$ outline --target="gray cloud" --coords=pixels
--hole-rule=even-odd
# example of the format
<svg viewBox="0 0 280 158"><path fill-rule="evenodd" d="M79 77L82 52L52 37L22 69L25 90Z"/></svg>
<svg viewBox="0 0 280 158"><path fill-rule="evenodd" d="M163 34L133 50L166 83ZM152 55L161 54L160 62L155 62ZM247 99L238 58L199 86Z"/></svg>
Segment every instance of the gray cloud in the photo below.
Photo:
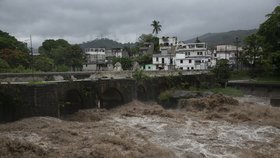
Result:
<svg viewBox="0 0 280 158"><path fill-rule="evenodd" d="M108 37L123 42L134 42L141 33L150 33L152 30L150 23L155 19L160 21L163 27L160 35L177 36L183 40L195 37L208 32L219 32L240 29L250 29L257 28L265 19L265 15L269 13L279 4L279 0L188 0L47 0L0 0L0 29L6 31L20 39L24 40L31 34L37 46L44 40L50 38L64 38L72 43L80 43L86 41L95 39L97 37Z"/></svg>

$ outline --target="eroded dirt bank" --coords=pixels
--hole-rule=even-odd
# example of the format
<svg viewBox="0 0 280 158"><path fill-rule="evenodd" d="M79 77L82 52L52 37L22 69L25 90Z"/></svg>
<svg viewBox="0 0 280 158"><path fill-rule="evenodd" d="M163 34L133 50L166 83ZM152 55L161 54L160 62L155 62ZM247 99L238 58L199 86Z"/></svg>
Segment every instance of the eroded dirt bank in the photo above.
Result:
<svg viewBox="0 0 280 158"><path fill-rule="evenodd" d="M82 110L75 114L60 119L48 117L39 117L24 119L16 122L4 124L0 124L0 157L66 157L157 157L187 157L191 158L210 157L261 157L280 157L280 109L264 104L260 104L239 98L235 99L216 94L203 98L198 98L185 100L181 100L177 109L167 110L153 102L145 103L135 101L109 111L101 109Z"/></svg>

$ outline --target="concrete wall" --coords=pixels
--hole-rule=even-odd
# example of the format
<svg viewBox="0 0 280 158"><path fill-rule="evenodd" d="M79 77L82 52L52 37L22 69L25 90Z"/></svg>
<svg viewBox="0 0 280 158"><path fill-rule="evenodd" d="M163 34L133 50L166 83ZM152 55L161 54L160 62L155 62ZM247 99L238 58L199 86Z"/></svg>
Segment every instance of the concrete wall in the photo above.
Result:
<svg viewBox="0 0 280 158"><path fill-rule="evenodd" d="M253 83L239 82L236 82L232 83L228 83L227 86L232 87L239 89L245 94L258 96L265 97L276 98L280 98L280 84L274 83Z"/></svg>
<svg viewBox="0 0 280 158"><path fill-rule="evenodd" d="M137 81L133 79L103 79L88 81L76 81L62 82L43 84L0 84L0 121L13 121L21 118L35 116L46 116L59 117L63 115L74 113L80 109L95 108L99 106L102 108L112 108L116 106L130 102L134 99L145 100L156 100L161 92L172 87L178 87L183 83L187 83L193 86L209 85L208 86L214 85L215 79L210 75L200 74L202 75L188 75L184 76L182 75L176 76L168 75L170 76L152 78L145 80L141 80Z"/></svg>
<svg viewBox="0 0 280 158"><path fill-rule="evenodd" d="M58 116L59 111L58 111L57 88L56 84L48 84L46 85L1 85L0 92L0 96L1 100L0 105L0 121L10 121L25 117L38 116Z"/></svg>
<svg viewBox="0 0 280 158"><path fill-rule="evenodd" d="M38 73L33 73L35 74L29 73L1 73L0 76L0 82L21 82L42 81L65 81L73 80L71 81L82 80L88 80L105 79L103 78L111 79L111 78L115 79L119 79L132 78L133 71L92 71L88 72L60 72ZM166 76L173 75L173 76L181 74L185 75L189 75L204 74L209 72L208 70L196 71L181 71L177 70L179 71L147 71L144 73L151 77Z"/></svg>

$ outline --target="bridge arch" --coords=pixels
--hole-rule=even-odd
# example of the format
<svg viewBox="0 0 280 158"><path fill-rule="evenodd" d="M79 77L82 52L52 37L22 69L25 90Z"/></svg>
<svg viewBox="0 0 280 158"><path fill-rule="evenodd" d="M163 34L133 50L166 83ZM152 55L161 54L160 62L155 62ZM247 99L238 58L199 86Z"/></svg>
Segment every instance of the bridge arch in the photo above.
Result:
<svg viewBox="0 0 280 158"><path fill-rule="evenodd" d="M147 94L146 89L144 85L140 84L141 85L137 85L136 89L137 99L141 101L146 101L147 99Z"/></svg>
<svg viewBox="0 0 280 158"><path fill-rule="evenodd" d="M83 100L81 95L77 89L69 89L71 90L67 90L64 97L63 105L60 106L60 114L63 115L72 114L76 112L83 107Z"/></svg>
<svg viewBox="0 0 280 158"><path fill-rule="evenodd" d="M124 98L122 93L116 88L111 87L111 88L106 89L100 96L100 107L103 108L109 109L124 104Z"/></svg>
<svg viewBox="0 0 280 158"><path fill-rule="evenodd" d="M13 98L13 97L6 94L0 92L0 122L2 121L6 122L7 121L13 121L17 119L16 116L16 103Z"/></svg>

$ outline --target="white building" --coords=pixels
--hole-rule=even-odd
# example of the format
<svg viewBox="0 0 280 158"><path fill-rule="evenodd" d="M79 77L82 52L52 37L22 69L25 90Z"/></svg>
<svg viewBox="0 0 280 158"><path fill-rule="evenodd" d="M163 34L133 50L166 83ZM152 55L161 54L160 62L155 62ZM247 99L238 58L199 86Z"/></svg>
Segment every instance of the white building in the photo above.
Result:
<svg viewBox="0 0 280 158"><path fill-rule="evenodd" d="M189 70L204 70L209 68L210 67L215 65L215 62L212 61L212 52L207 49L207 44L205 43L186 43L179 41L178 41L177 37L163 37L159 39L159 42L161 54L154 54L153 57L153 64L156 65L156 69L159 69L168 70L176 68L176 69Z"/></svg>
<svg viewBox="0 0 280 158"><path fill-rule="evenodd" d="M105 48L89 48L85 49L85 52L87 60L87 64L82 66L84 71L88 71L101 70L106 69L106 61Z"/></svg>
<svg viewBox="0 0 280 158"><path fill-rule="evenodd" d="M153 54L154 50L154 43L152 42L145 42L143 46L139 48L139 54L143 55L148 54Z"/></svg>
<svg viewBox="0 0 280 158"><path fill-rule="evenodd" d="M189 43L185 44L180 42L176 51L175 64L177 69L188 70L203 70L208 69L211 65L212 67L211 58L211 53L207 48L207 44L205 43Z"/></svg>
<svg viewBox="0 0 280 158"><path fill-rule="evenodd" d="M209 65L210 58L201 57L197 56L191 56L193 57L188 56L187 57L185 53L176 53L175 62L176 67L177 69L186 70L204 70L208 69Z"/></svg>
<svg viewBox="0 0 280 158"><path fill-rule="evenodd" d="M152 64L147 64L142 67L142 69L146 71L153 71L157 70L156 65Z"/></svg>
<svg viewBox="0 0 280 158"><path fill-rule="evenodd" d="M233 45L217 45L216 52L215 50L213 58L217 61L218 60L225 59L229 60L229 64L232 65L234 65L236 63L236 59L237 47ZM238 52L241 52L242 50L242 48L240 47L238 47Z"/></svg>
<svg viewBox="0 0 280 158"><path fill-rule="evenodd" d="M119 48L113 48L112 50L112 54L114 57L118 57L122 58L123 56L123 49Z"/></svg>
<svg viewBox="0 0 280 158"><path fill-rule="evenodd" d="M156 65L156 69L159 70L169 70L174 68L175 66L175 62L174 64L175 59L175 55L173 54L154 54L153 57L153 64Z"/></svg>
<svg viewBox="0 0 280 158"><path fill-rule="evenodd" d="M159 38L159 41L160 51L166 53L175 53L176 49L177 49L178 41L177 37L166 37L162 36L164 37Z"/></svg>

